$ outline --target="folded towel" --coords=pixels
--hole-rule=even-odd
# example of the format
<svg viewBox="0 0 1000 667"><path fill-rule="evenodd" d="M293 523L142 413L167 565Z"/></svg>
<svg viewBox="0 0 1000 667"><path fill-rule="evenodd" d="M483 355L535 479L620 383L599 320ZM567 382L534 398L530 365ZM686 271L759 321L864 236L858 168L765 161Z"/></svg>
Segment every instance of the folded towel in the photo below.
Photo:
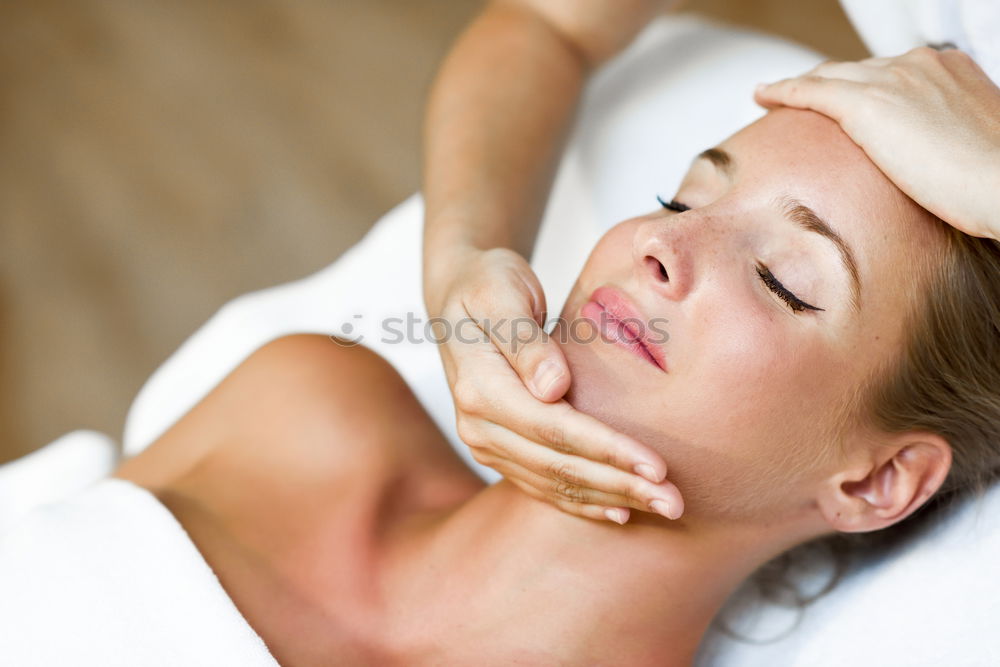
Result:
<svg viewBox="0 0 1000 667"><path fill-rule="evenodd" d="M274 667L278 664L235 606L181 525L151 493L131 483L111 477L57 504L34 510L0 538L0 663L20 667L66 665L111 667L204 666Z"/></svg>

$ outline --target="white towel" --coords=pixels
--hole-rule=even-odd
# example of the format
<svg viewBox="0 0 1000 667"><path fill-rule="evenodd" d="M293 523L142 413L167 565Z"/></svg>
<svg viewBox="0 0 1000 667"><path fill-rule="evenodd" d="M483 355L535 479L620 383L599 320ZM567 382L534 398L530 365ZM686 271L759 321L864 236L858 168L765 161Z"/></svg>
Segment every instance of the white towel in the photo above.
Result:
<svg viewBox="0 0 1000 667"><path fill-rule="evenodd" d="M970 499L959 505L946 521L929 528L926 533L864 567L856 568L830 593L806 608L794 632L788 632L800 615L785 607L756 605L746 589L735 596L724 618L750 642L735 640L713 630L705 638L695 664L701 667L727 666L752 667L810 667L850 665L904 665L916 667L999 665L1000 641L996 630L1000 612L1000 486L994 486L980 499ZM821 570L820 563L808 563L806 574ZM795 581L810 581L805 575Z"/></svg>
<svg viewBox="0 0 1000 667"><path fill-rule="evenodd" d="M109 436L95 431L77 430L66 434L42 448L16 460L0 466L0 534L25 514L38 506L50 503L75 493L112 472L117 462L117 446Z"/></svg>
<svg viewBox="0 0 1000 667"><path fill-rule="evenodd" d="M0 664L22 667L43 666L158 667L203 666L274 667L278 665L260 638L241 615L180 524L152 494L131 483L111 477L58 504L34 510L0 537Z"/></svg>

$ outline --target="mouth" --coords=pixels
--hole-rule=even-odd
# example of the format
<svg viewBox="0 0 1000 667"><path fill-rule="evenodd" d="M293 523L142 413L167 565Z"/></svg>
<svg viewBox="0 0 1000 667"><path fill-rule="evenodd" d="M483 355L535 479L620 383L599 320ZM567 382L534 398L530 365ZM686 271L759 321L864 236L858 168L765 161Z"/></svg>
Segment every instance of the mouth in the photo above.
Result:
<svg viewBox="0 0 1000 667"><path fill-rule="evenodd" d="M623 293L611 287L604 286L594 290L589 301L580 308L581 316L591 321L604 340L627 350L635 356L642 358L662 371L667 371L663 350L652 338L649 323Z"/></svg>

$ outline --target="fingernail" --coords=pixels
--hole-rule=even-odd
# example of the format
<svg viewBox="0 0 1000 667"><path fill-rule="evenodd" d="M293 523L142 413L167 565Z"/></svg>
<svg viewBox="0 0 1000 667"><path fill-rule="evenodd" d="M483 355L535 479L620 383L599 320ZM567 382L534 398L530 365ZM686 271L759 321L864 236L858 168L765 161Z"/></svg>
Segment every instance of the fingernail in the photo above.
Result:
<svg viewBox="0 0 1000 667"><path fill-rule="evenodd" d="M606 508L604 511L604 515L610 520L622 525L626 523L628 519L628 514L626 511L619 508Z"/></svg>
<svg viewBox="0 0 1000 667"><path fill-rule="evenodd" d="M541 397L547 396L548 390L562 377L563 372L559 365L550 359L547 359L539 365L532 381L537 395Z"/></svg>
<svg viewBox="0 0 1000 667"><path fill-rule="evenodd" d="M759 94L764 90L767 88L767 84L761 83L756 86L755 90L755 94Z"/></svg>
<svg viewBox="0 0 1000 667"><path fill-rule="evenodd" d="M669 519L675 519L679 517L679 515L676 516L672 513L670 504L664 500L654 499L649 504L650 509L660 514Z"/></svg>
<svg viewBox="0 0 1000 667"><path fill-rule="evenodd" d="M641 463L634 466L634 472L637 474L654 483L658 483L662 481L662 478L658 476L654 467L645 463Z"/></svg>

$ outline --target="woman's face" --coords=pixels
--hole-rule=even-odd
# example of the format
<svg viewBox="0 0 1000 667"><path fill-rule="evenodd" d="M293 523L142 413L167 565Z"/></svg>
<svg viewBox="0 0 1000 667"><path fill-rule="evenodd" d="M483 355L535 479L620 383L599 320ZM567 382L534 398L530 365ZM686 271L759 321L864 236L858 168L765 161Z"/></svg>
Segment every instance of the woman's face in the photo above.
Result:
<svg viewBox="0 0 1000 667"><path fill-rule="evenodd" d="M671 478L684 494L687 514L744 521L758 517L773 520L811 505L810 493L852 447L865 446L862 430L846 425L848 401L865 379L891 362L902 344L903 320L942 244L940 224L895 188L832 121L810 111L774 111L695 160L674 200L691 209L681 213L665 209L618 224L599 241L580 275L553 335L562 342L574 379L568 398L577 408L597 416L662 452Z"/></svg>

